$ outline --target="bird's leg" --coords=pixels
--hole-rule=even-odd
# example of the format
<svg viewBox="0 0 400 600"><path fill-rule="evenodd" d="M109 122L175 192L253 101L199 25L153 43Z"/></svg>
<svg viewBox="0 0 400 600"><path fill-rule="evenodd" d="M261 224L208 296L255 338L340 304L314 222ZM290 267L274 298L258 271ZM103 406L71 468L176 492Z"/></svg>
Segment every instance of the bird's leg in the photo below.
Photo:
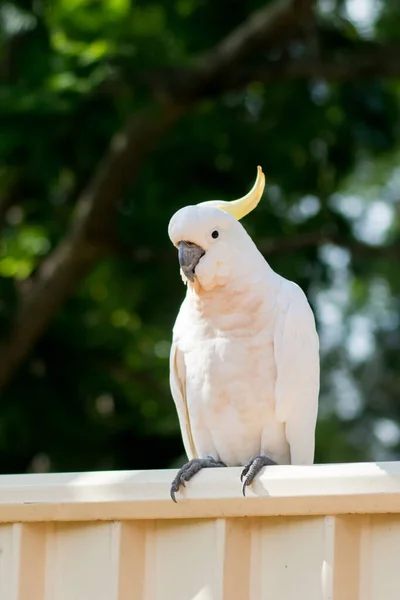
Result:
<svg viewBox="0 0 400 600"><path fill-rule="evenodd" d="M277 463L265 455L259 455L254 458L245 465L241 474L241 480L243 484L242 492L245 497L245 491L246 487L252 483L254 479L264 466L276 465Z"/></svg>
<svg viewBox="0 0 400 600"><path fill-rule="evenodd" d="M171 485L170 494L173 501L176 502L175 494L179 489L181 485L185 488L185 482L189 481L191 478L203 468L226 467L227 465L221 461L216 460L209 455L207 458L203 459L199 458L193 459L184 465L178 472Z"/></svg>

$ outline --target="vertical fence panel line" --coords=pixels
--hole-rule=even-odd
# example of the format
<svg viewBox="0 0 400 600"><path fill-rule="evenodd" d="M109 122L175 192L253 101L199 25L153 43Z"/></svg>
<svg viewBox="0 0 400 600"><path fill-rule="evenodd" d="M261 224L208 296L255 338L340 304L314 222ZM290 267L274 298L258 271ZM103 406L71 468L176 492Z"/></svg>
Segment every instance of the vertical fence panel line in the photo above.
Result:
<svg viewBox="0 0 400 600"><path fill-rule="evenodd" d="M146 545L146 522L125 522L115 523L116 528L115 533L115 542L116 572L115 576L116 582L116 600L145 600Z"/></svg>
<svg viewBox="0 0 400 600"><path fill-rule="evenodd" d="M56 523L45 523L45 544L46 558L45 565L44 588L45 586L44 600L54 600L55 596L55 586L56 582L55 577L55 569L57 561L57 550L58 550L56 542Z"/></svg>
<svg viewBox="0 0 400 600"><path fill-rule="evenodd" d="M334 584L333 582L334 578L335 561L334 558L335 548L336 526L336 518L332 516L325 517L324 530L324 537L323 550L321 574L321 582L322 600L334 600L333 591Z"/></svg>
<svg viewBox="0 0 400 600"><path fill-rule="evenodd" d="M7 598L7 600L18 600L18 586L21 573L20 564L20 559L21 537L22 525L18 524L0 525L0 598Z"/></svg>
<svg viewBox="0 0 400 600"><path fill-rule="evenodd" d="M350 516L338 516L334 517L334 543L333 566L333 581L332 596L333 600L363 600L360 596L359 582L360 570L360 539L363 517L356 515Z"/></svg>
<svg viewBox="0 0 400 600"><path fill-rule="evenodd" d="M371 528L371 517L368 515L361 519L360 542L360 550L359 554L360 558L359 563L359 595L357 600L372 600L373 596L373 574Z"/></svg>
<svg viewBox="0 0 400 600"><path fill-rule="evenodd" d="M221 560L222 586L220 596L222 600L239 600L250 597L250 563L251 541L251 529L249 523L249 519L243 518L219 520L217 525L220 529L221 547Z"/></svg>
<svg viewBox="0 0 400 600"><path fill-rule="evenodd" d="M18 524L20 541L19 554L18 593L18 600L44 600L45 594L45 578L46 556L46 524L25 523L27 524Z"/></svg>
<svg viewBox="0 0 400 600"><path fill-rule="evenodd" d="M156 545L157 527L157 520L146 521L145 531L144 554L143 552L144 562L143 585L144 586L143 595L143 600L156 600L156 586L158 565L157 562L157 549Z"/></svg>

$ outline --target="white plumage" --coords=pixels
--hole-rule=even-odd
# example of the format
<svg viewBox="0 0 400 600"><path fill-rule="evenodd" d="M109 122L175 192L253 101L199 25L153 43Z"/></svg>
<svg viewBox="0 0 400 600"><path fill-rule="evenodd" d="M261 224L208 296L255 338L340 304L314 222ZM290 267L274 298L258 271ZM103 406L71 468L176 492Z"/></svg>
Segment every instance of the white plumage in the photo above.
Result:
<svg viewBox="0 0 400 600"><path fill-rule="evenodd" d="M169 226L170 239L178 247L182 241L204 252L194 269L193 281L188 280L182 268L182 277L187 283L187 292L174 326L170 362L170 384L178 415L185 449L189 459L211 457L230 466L244 465L258 455L265 454L278 464L312 464L314 459L314 443L319 391L319 344L313 314L304 293L296 284L285 279L272 270L238 220L238 208L233 216L224 203L211 202L183 208L174 215Z"/></svg>

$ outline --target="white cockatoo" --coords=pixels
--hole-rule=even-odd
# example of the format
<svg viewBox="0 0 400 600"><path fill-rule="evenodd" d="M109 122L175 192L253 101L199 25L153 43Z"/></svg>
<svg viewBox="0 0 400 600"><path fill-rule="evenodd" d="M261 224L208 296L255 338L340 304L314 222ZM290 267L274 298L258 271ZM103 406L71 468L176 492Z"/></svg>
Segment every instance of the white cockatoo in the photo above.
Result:
<svg viewBox="0 0 400 600"><path fill-rule="evenodd" d="M257 179L251 191L244 197L232 202L210 201L182 208L174 214L169 224L169 237L178 250L182 278L187 285L187 291L174 326L170 360L170 384L178 415L183 442L189 461L179 471L171 486L172 500L181 486L203 467L242 466L243 494L263 466L277 464L309 465L313 463L319 390L319 341L312 311L304 293L298 285L282 277L273 271L239 221L243 217L256 207L263 193L265 180L262 169L258 167Z"/></svg>

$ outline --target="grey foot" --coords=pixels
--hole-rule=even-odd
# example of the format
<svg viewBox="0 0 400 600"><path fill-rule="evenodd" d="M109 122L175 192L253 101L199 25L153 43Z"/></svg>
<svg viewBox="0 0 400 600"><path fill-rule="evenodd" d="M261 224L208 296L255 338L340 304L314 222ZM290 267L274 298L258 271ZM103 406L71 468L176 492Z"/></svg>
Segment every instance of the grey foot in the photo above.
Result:
<svg viewBox="0 0 400 600"><path fill-rule="evenodd" d="M264 466L277 465L274 461L265 455L261 455L256 457L246 464L241 474L241 480L243 484L242 492L245 497L245 491L246 487L252 483L254 479Z"/></svg>
<svg viewBox="0 0 400 600"><path fill-rule="evenodd" d="M205 468L222 467L226 467L226 464L220 461L217 461L210 456L205 459L193 459L184 465L178 472L171 485L170 492L171 497L174 502L177 502L175 497L175 493L178 492L181 485L185 488L185 482L189 481L192 477L202 469Z"/></svg>

